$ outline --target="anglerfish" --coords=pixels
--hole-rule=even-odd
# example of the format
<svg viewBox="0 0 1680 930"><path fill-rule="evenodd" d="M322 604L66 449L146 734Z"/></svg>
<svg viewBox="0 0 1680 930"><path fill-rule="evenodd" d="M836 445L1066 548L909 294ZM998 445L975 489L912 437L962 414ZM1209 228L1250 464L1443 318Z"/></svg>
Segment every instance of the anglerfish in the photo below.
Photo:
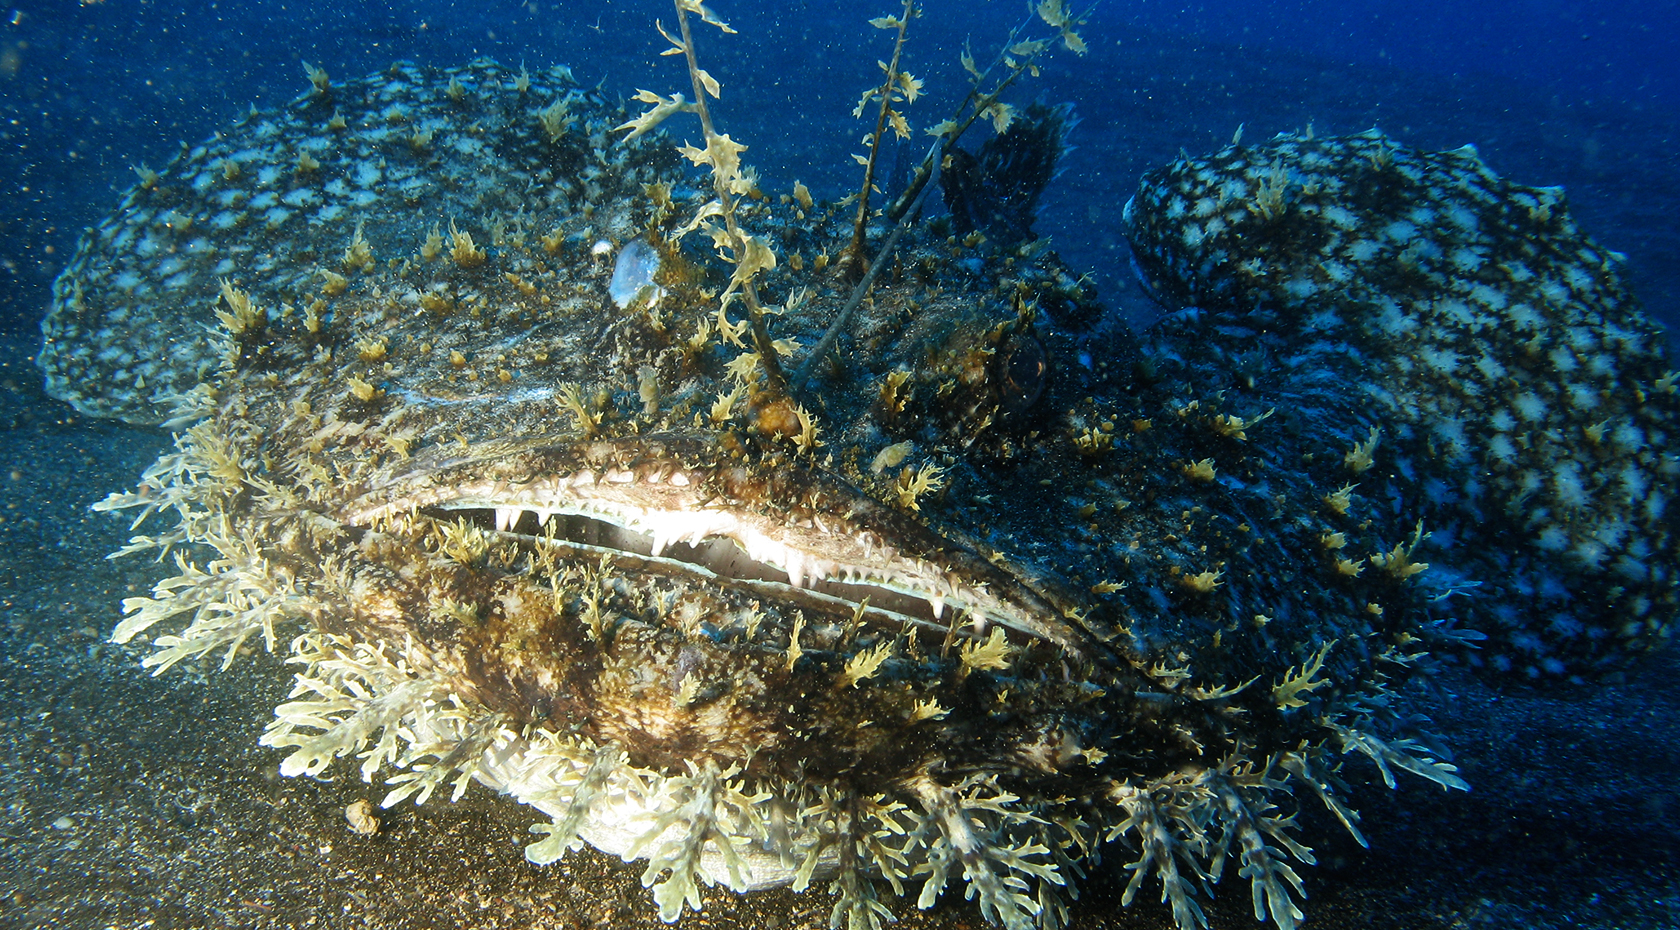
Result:
<svg viewBox="0 0 1680 930"><path fill-rule="evenodd" d="M530 75L482 62L446 71L408 65L314 90L195 147L129 193L60 277L42 358L51 391L87 411L176 429L175 448L101 508L138 513L130 549L171 555L175 572L125 606L116 641L152 637L148 668L230 662L248 642L287 653L297 682L261 737L294 776L350 765L387 785L386 806L485 785L535 809L528 859L550 864L585 844L639 863L663 920L703 907L705 887L828 889L834 925L879 927L897 910L960 891L990 921L1009 928L1060 926L1084 871L1114 867L1185 929L1206 925L1200 904L1228 867L1251 891L1256 916L1292 928L1304 918L1302 805L1320 806L1363 843L1346 780L1409 774L1453 790L1467 786L1407 704L1419 681L1447 661L1588 674L1662 637L1675 614L1671 520L1656 485L1674 480L1675 375L1660 370L1656 336L1618 284L1613 259L1575 230L1557 194L1490 182L1473 156L1416 154L1380 136L1270 143L1147 175L1127 217L1150 282L1184 306L1148 332L1129 332L1040 238L911 211L861 286L849 205L759 188L733 141L711 129L687 149L556 68ZM998 179L1019 135L967 158L964 178ZM974 206L987 194L950 177L946 199ZM1062 131L1019 127L1048 147Z"/></svg>

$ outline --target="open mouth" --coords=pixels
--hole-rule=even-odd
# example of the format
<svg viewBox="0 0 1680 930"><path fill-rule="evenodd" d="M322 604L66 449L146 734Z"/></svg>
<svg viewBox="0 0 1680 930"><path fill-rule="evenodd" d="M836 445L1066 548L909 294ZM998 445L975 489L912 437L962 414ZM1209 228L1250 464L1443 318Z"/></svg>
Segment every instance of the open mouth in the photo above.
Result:
<svg viewBox="0 0 1680 930"><path fill-rule="evenodd" d="M921 521L869 498L836 476L804 465L759 472L735 462L718 462L708 442L685 438L645 439L505 447L488 456L423 463L353 503L341 519L360 526L397 513L416 512L447 520L465 519L485 530L595 558L610 553L622 564L665 573L681 572L760 592L770 598L851 612L867 602L866 610L925 627L982 636L994 623L1086 656L1107 652L1100 636L1070 622L1045 596L974 549L934 532Z"/></svg>
<svg viewBox="0 0 1680 930"><path fill-rule="evenodd" d="M530 545L546 545L585 555L635 556L639 564L660 564L669 570L703 576L708 580L788 595L788 587L815 597L803 598L825 604L862 605L900 621L943 630L970 624L981 632L986 624L984 616L963 616L964 610L947 604L947 597L917 589L907 582L896 583L883 573L854 566L827 564L821 559L759 538L752 553L735 535L726 531L673 538L670 531L639 529L587 514L507 506L473 507L454 501L421 512L442 519L465 519L482 530L519 537ZM715 519L708 528L716 531L724 521ZM656 524L667 513L646 521Z"/></svg>

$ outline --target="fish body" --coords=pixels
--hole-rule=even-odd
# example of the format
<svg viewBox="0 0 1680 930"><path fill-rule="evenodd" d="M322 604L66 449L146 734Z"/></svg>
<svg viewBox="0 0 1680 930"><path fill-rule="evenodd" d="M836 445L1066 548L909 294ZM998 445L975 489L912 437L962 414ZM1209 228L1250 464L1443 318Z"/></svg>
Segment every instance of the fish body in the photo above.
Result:
<svg viewBox="0 0 1680 930"><path fill-rule="evenodd" d="M1043 245L959 237L937 220L912 230L844 335L841 358L789 392L775 385L702 223L704 196L661 135L613 136L630 115L555 72L522 79L484 61L442 72L408 66L317 91L185 154L92 234L60 281L42 358L51 390L90 413L175 424L177 447L102 506L148 521L129 549L173 552L177 573L126 605L115 640L153 636L149 667L232 658L255 639L298 665L295 689L263 734L289 776L350 764L388 784L387 805L483 782L544 814L526 856L546 864L584 843L645 865L661 918L702 907L702 887L829 886L835 922L879 926L902 893L924 908L955 885L1004 927L1058 926L1079 875L1102 858L1132 864L1126 902L1148 883L1184 928L1204 923L1198 901L1230 855L1263 913L1286 928L1302 918L1294 807L1320 803L1359 837L1342 796L1359 759L1462 789L1464 783L1406 713L1405 694L1435 662L1459 661L1507 608L1524 630L1545 622L1514 598L1466 610L1462 594L1494 563L1429 534L1484 502L1429 497L1460 461L1400 434L1408 404L1372 393L1404 386L1346 333L1279 324L1238 290L1143 335L1125 332ZM848 295L846 210L747 197L740 217L780 258L758 281L780 354L815 344ZM1167 236L1148 177L1129 219L1141 254ZM1673 402L1652 386L1646 442L1673 420ZM1163 250L1155 267L1164 287L1198 259ZM616 255L635 248L636 290L614 286ZM1652 582L1650 616L1666 625L1674 599ZM1486 543L1510 558L1540 558L1519 539ZM270 201L316 212L280 217Z"/></svg>
<svg viewBox="0 0 1680 930"><path fill-rule="evenodd" d="M1300 341L1331 340L1358 363L1355 378L1403 482L1384 493L1411 502L1437 541L1451 540L1456 568L1478 588L1459 611L1490 638L1472 659L1534 679L1564 675L1595 677L1668 640L1675 602L1673 510L1675 381L1668 368L1662 331L1643 315L1619 273L1623 257L1582 234L1560 188L1529 187L1498 177L1471 146L1440 153L1414 152L1373 129L1354 136L1323 139L1291 135L1165 166L1147 175L1126 211L1129 237L1151 286L1171 304L1206 307L1218 321L1234 317Z"/></svg>

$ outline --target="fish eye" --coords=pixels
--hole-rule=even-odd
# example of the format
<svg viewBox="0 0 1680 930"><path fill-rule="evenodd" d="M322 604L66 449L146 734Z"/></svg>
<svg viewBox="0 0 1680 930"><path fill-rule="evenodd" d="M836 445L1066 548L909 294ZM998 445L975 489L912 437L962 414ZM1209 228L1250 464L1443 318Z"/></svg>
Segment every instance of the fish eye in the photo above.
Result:
<svg viewBox="0 0 1680 930"><path fill-rule="evenodd" d="M1018 415L1033 406L1042 394L1050 373L1049 357L1039 340L1032 335L1017 333L1008 337L998 353L995 362L1000 407L1010 416Z"/></svg>

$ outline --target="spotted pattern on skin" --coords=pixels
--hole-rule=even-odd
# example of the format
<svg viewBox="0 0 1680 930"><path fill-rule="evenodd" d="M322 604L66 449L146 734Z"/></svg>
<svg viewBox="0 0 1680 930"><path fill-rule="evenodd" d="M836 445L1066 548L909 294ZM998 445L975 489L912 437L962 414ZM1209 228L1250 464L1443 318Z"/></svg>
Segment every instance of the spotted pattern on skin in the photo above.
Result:
<svg viewBox="0 0 1680 930"><path fill-rule="evenodd" d="M1382 430L1383 468L1359 479L1367 485L1384 474L1438 473L1425 490L1429 530L1473 551L1512 534L1527 544L1512 551L1501 545L1473 580L1484 587L1473 600L1496 605L1526 601L1555 618L1538 631L1507 617L1487 616L1481 624L1494 639L1488 661L1532 675L1599 672L1667 639L1676 607L1677 547L1673 532L1677 404L1660 329L1643 315L1619 271L1624 259L1580 231L1559 188L1528 187L1498 177L1471 146L1440 153L1416 152L1374 130L1338 139L1284 134L1260 145L1238 145L1149 172L1124 213L1139 268L1161 299L1290 328L1309 338L1345 344L1359 353L1372 422Z"/></svg>

